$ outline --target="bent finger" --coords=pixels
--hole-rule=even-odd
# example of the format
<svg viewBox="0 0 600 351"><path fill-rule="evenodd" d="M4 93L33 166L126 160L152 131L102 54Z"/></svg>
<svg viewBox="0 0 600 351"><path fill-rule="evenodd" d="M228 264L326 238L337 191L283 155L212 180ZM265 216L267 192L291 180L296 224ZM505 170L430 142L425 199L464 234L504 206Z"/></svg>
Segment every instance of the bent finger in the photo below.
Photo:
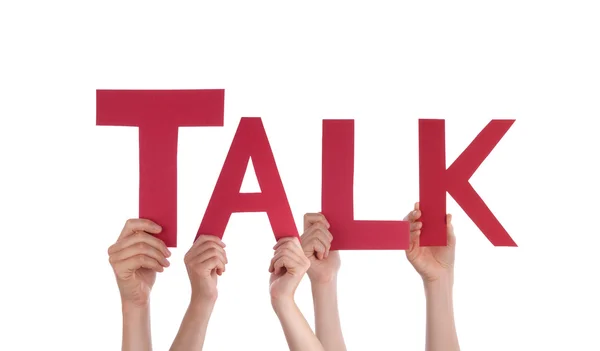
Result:
<svg viewBox="0 0 600 351"><path fill-rule="evenodd" d="M150 220L146 219L137 218L135 219L131 219L127 220L125 224L119 237L119 239L126 237L133 234L137 232L146 232L154 234L158 234L162 231L162 227Z"/></svg>

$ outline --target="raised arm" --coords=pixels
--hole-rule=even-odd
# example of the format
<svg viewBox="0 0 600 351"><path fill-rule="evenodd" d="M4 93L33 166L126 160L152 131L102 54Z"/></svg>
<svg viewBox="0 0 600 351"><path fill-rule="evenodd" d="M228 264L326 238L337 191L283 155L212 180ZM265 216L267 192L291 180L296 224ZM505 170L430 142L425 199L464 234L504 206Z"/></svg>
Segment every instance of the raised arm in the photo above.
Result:
<svg viewBox="0 0 600 351"><path fill-rule="evenodd" d="M314 307L316 335L326 351L346 351L346 347L342 332L337 301L337 274L341 265L339 251L330 251L331 244L333 237L329 230L329 224L324 216L319 213L309 213L304 216L304 234L300 237L304 253L311 263L310 267L307 272L311 283Z"/></svg>
<svg viewBox="0 0 600 351"><path fill-rule="evenodd" d="M130 219L126 223L117 241L108 249L109 261L115 274L120 293L123 317L122 351L147 351L152 350L150 323L150 293L156 279L156 272L161 272L170 265L167 259L171 253L162 241L152 235L161 232L161 227L151 221L143 219Z"/></svg>
<svg viewBox="0 0 600 351"><path fill-rule="evenodd" d="M421 213L419 209L419 203L415 203L414 210L404 219L410 221L411 238L410 247L406 252L407 258L422 277L424 285L426 300L426 351L459 351L460 349L454 320L453 299L454 267L456 239L451 221L452 217L450 214L446 215L447 246L441 247L419 247L419 240L422 224L419 220Z"/></svg>
<svg viewBox="0 0 600 351"><path fill-rule="evenodd" d="M186 265L192 288L192 294L189 306L181 324L179 331L170 350L175 351L197 351L202 350L210 317L217 299L217 277L224 273L227 260L225 249L225 245L218 237L207 235L200 235L186 255L185 260Z"/></svg>
<svg viewBox="0 0 600 351"><path fill-rule="evenodd" d="M301 312L295 302L294 298L295 292L302 278L310 266L310 260L305 256L300 243L297 238L283 238L278 241L274 248L275 252L268 271L271 272L270 283L270 290L272 305L275 312L279 319L285 335L290 351L324 351L323 347L315 335Z"/></svg>

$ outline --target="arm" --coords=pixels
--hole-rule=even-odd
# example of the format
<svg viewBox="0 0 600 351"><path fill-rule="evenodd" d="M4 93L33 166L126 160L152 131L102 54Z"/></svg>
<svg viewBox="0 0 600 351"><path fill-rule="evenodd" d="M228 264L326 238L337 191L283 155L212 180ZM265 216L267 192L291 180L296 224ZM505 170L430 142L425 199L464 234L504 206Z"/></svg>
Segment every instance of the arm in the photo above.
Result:
<svg viewBox="0 0 600 351"><path fill-rule="evenodd" d="M451 276L442 276L437 280L430 282L425 282L426 308L427 319L426 326L426 351L436 351L440 350L449 351L460 351L454 319L452 288L453 284Z"/></svg>
<svg viewBox="0 0 600 351"><path fill-rule="evenodd" d="M290 351L323 351L325 350L315 335L298 307L292 298L291 300L286 299L286 300L273 301L273 307L275 312L279 319L287 341Z"/></svg>
<svg viewBox="0 0 600 351"><path fill-rule="evenodd" d="M337 351L346 351L345 343L342 332L337 301L337 278L331 281L323 283L312 283L312 290L314 306L316 334L326 350Z"/></svg>
<svg viewBox="0 0 600 351"><path fill-rule="evenodd" d="M290 351L325 351L319 340L315 335L306 320L297 306L294 299L295 292L302 278L310 266L310 260L305 256L301 245L297 238L293 237L288 237L279 240L274 248L275 252L268 271L271 272L270 283L270 290L272 306L282 326Z"/></svg>
<svg viewBox="0 0 600 351"><path fill-rule="evenodd" d="M122 351L152 350L151 339L149 306L137 306L133 304L123 303L122 307L123 319Z"/></svg>
<svg viewBox="0 0 600 351"><path fill-rule="evenodd" d="M177 335L170 350L172 351L179 350L202 350L210 317L214 307L214 301L206 300L208 301L197 303L190 303Z"/></svg>
<svg viewBox="0 0 600 351"><path fill-rule="evenodd" d="M319 213L309 213L304 215L304 232L301 238L304 254L310 260L311 265L307 273L310 278L314 305L316 335L326 350L331 351L346 351L345 343L342 332L337 301L337 274L341 265L339 251L330 251L331 244L333 237L329 230L329 224L324 216Z"/></svg>
<svg viewBox="0 0 600 351"><path fill-rule="evenodd" d="M225 245L218 237L209 235L200 235L185 257L185 261L192 288L192 295L191 300L176 337L170 349L171 351L202 350L210 317L217 299L217 277L224 273L227 260L225 249Z"/></svg>
<svg viewBox="0 0 600 351"><path fill-rule="evenodd" d="M421 213L417 202L414 208L404 219L410 221L410 246L406 253L407 258L423 279L426 298L426 351L459 351L460 349L455 325L453 307L453 285L456 239L453 228L451 214L446 215L447 246L427 247L419 247L419 237L421 233L422 224L419 220Z"/></svg>
<svg viewBox="0 0 600 351"><path fill-rule="evenodd" d="M126 223L117 241L108 249L109 261L113 269L121 295L122 317L122 351L147 351L152 350L150 325L150 293L155 281L157 272L161 272L170 265L167 259L171 253L162 241L153 236L161 231L160 226L148 220L140 219L130 219Z"/></svg>

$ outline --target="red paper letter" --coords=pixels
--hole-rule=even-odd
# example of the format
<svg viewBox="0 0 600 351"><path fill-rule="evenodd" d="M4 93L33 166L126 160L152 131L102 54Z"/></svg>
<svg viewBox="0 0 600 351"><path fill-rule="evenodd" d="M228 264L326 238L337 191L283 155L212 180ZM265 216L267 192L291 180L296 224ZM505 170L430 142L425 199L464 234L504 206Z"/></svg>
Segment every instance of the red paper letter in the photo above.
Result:
<svg viewBox="0 0 600 351"><path fill-rule="evenodd" d="M177 247L177 159L178 127L189 126L224 126L224 90L97 90L97 125L120 126L139 126L139 162L140 166L139 201L139 216L153 221L162 226L163 230L157 237L165 242L168 247Z"/></svg>
<svg viewBox="0 0 600 351"><path fill-rule="evenodd" d="M322 181L322 211L330 224L333 238L331 250L404 250L409 248L409 223L405 221L364 221L354 220L353 196L354 178L354 120L323 120Z"/></svg>
<svg viewBox="0 0 600 351"><path fill-rule="evenodd" d="M246 118L241 119L205 214L198 231L196 238L203 233L222 237L232 213L241 212L266 212L277 240L283 237L299 235L294 222L292 214L267 136L260 118ZM239 193L250 158L252 159L258 182L261 189L261 193Z"/></svg>
<svg viewBox="0 0 600 351"><path fill-rule="evenodd" d="M468 181L513 124L515 120L492 120L446 171L445 156L445 120L419 119L420 200L420 208L422 212L422 221L423 225L420 237L420 246L447 246L447 239L445 226L446 204L446 191L450 194L494 246L516 246L516 244Z"/></svg>

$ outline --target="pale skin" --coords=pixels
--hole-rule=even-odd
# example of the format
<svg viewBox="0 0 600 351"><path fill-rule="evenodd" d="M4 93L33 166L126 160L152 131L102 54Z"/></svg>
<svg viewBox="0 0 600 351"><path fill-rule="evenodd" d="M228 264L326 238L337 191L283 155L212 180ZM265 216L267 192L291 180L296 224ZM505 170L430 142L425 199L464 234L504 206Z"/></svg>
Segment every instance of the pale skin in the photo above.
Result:
<svg viewBox="0 0 600 351"><path fill-rule="evenodd" d="M151 221L143 219L130 219L126 223L117 241L108 249L109 261L114 271L121 298L123 317L122 351L147 351L152 349L150 326L150 293L156 279L156 272L163 272L170 264L167 259L171 254L163 242L154 236L161 232L162 228Z"/></svg>
<svg viewBox="0 0 600 351"><path fill-rule="evenodd" d="M192 294L188 308L180 327L179 331L171 347L170 351L202 350L210 317L218 296L217 285L218 276L221 276L226 269L227 260L225 245L218 237L209 235L200 235L196 241L185 256L185 262L192 289Z"/></svg>
<svg viewBox="0 0 600 351"><path fill-rule="evenodd" d="M304 217L304 231L301 237L302 247L305 255L311 263L307 273L311 283L314 307L316 335L326 351L346 351L346 347L342 332L337 301L337 275L341 265L339 251L330 251L333 237L329 230L330 225L321 213L307 213Z"/></svg>
<svg viewBox="0 0 600 351"><path fill-rule="evenodd" d="M454 270L456 239L452 223L452 218L451 214L446 214L446 224L447 246L439 247L419 247L419 237L421 233L422 224L419 220L422 215L417 201L413 210L403 219L410 222L410 246L406 253L407 258L422 278L424 284L426 299L426 351L459 351L460 349L455 325L453 307L453 294Z"/></svg>
<svg viewBox="0 0 600 351"><path fill-rule="evenodd" d="M269 267L270 277L270 292L272 305L275 312L279 319L287 341L290 351L323 351L325 350L321 343L312 330L295 302L294 298L295 292L302 278L310 267L311 261L305 255L299 240L295 237L287 237L279 240L274 248L275 251Z"/></svg>
<svg viewBox="0 0 600 351"><path fill-rule="evenodd" d="M302 244L295 238L285 238L278 241L269 269L271 273L270 288L272 305L280 321L291 351L308 350L346 350L341 330L337 305L337 273L340 267L339 253L330 249L333 238L329 230L329 224L321 213L305 214ZM156 272L163 272L170 264L167 258L172 255L163 242L155 237L163 229L157 224L145 219L132 219L127 221L116 243L108 249L109 261L114 271L121 296L123 316L123 328L122 351L152 350L150 327L150 293L156 279ZM422 226L419 203L404 219L410 222L410 246L406 253L407 258L423 279L427 304L426 351L460 351L454 320L452 295L456 241L450 215L446 216L448 245L444 247L420 247L418 241ZM171 350L202 350L209 320L217 297L217 279L225 270L227 259L222 241L215 236L201 235L186 255L185 260L192 287L192 295L189 306ZM316 332L316 336L295 303L293 296L305 272L309 275L313 292Z"/></svg>

